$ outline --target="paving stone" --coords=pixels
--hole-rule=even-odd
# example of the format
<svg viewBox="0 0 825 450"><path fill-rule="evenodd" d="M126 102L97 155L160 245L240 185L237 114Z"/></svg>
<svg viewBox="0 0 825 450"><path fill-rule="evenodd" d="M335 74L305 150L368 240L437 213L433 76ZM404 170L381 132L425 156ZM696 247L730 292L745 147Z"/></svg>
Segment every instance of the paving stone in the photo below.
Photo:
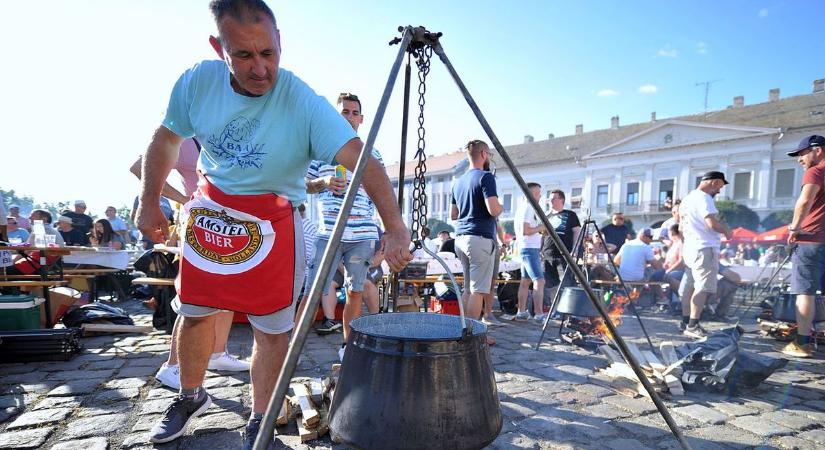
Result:
<svg viewBox="0 0 825 450"><path fill-rule="evenodd" d="M91 362L83 369L88 370L94 370L113 369L117 369L122 367L126 362L121 359L111 359L107 360Z"/></svg>
<svg viewBox="0 0 825 450"><path fill-rule="evenodd" d="M7 375L27 373L33 372L39 369L38 364L34 363L28 363L24 364L20 363L16 363L14 364L0 364L0 377L4 377Z"/></svg>
<svg viewBox="0 0 825 450"><path fill-rule="evenodd" d="M132 427L131 431L134 432L149 431L155 424L161 416L159 415L141 415Z"/></svg>
<svg viewBox="0 0 825 450"><path fill-rule="evenodd" d="M809 417L802 415L792 414L787 411L782 410L768 413L761 415L760 418L764 418L783 426L799 431L809 428L818 423L817 421Z"/></svg>
<svg viewBox="0 0 825 450"><path fill-rule="evenodd" d="M222 449L236 449L241 447L243 438L240 432L236 431L212 434L198 435L182 440L179 449L184 450Z"/></svg>
<svg viewBox="0 0 825 450"><path fill-rule="evenodd" d="M146 397L146 400L154 400L162 398L169 398L174 397L179 393L169 388L156 388L149 391Z"/></svg>
<svg viewBox="0 0 825 450"><path fill-rule="evenodd" d="M747 416L731 420L729 423L737 427L751 432L759 436L766 438L792 434L793 430L787 427L772 422L761 416Z"/></svg>
<svg viewBox="0 0 825 450"><path fill-rule="evenodd" d="M716 425L712 426L706 426L687 431L688 436L700 438L706 441L715 441L730 446L738 448L751 448L765 442L765 439L750 433L731 426L725 426Z"/></svg>
<svg viewBox="0 0 825 450"><path fill-rule="evenodd" d="M652 401L646 398L632 398L622 395L615 395L602 398L602 401L609 403L629 411L635 414L645 414L656 411L656 408Z"/></svg>
<svg viewBox="0 0 825 450"><path fill-rule="evenodd" d="M585 378L589 375L593 374L594 372L593 370L573 365L562 365L555 368L560 371L579 376Z"/></svg>
<svg viewBox="0 0 825 450"><path fill-rule="evenodd" d="M673 412L687 416L701 422L713 425L719 425L724 424L727 419L726 415L705 406L697 404L677 408L675 408Z"/></svg>
<svg viewBox="0 0 825 450"><path fill-rule="evenodd" d="M128 414L110 414L95 417L81 418L71 422L67 426L60 437L60 440L66 441L81 438L97 436L105 436L120 430L125 427L128 421Z"/></svg>
<svg viewBox="0 0 825 450"><path fill-rule="evenodd" d="M615 391L599 386L592 384L579 384L573 386L576 390L597 398L600 398L616 394Z"/></svg>
<svg viewBox="0 0 825 450"><path fill-rule="evenodd" d="M144 386L147 382L147 380L142 378L123 378L109 381L104 384L104 387L108 389L135 388L140 388Z"/></svg>
<svg viewBox="0 0 825 450"><path fill-rule="evenodd" d="M41 428L18 431L6 431L0 434L0 449L29 449L40 448L45 443L49 436L54 430L53 426L46 428Z"/></svg>
<svg viewBox="0 0 825 450"><path fill-rule="evenodd" d="M190 427L191 432L196 435L233 430L246 426L247 419L239 414L232 412L223 412L221 413L206 415L198 417Z"/></svg>
<svg viewBox="0 0 825 450"><path fill-rule="evenodd" d="M547 393L554 393L563 392L567 391L572 390L574 385L565 381L561 381L555 380L553 381L543 381L535 383L530 383L527 387L533 388L537 388Z"/></svg>
<svg viewBox="0 0 825 450"><path fill-rule="evenodd" d="M821 445L825 445L825 429L816 429L814 430L806 431L799 434L799 437L804 439Z"/></svg>
<svg viewBox="0 0 825 450"><path fill-rule="evenodd" d="M174 398L162 398L164 399L153 400L143 403L141 411L141 414L151 414L162 413L172 402Z"/></svg>
<svg viewBox="0 0 825 450"><path fill-rule="evenodd" d="M10 430L27 427L50 424L59 422L66 418L71 412L73 408L54 408L28 412L26 412L17 417L6 429Z"/></svg>
<svg viewBox="0 0 825 450"><path fill-rule="evenodd" d="M62 442L52 446L50 450L107 450L108 446L108 440L104 437L95 437L95 438Z"/></svg>
<svg viewBox="0 0 825 450"><path fill-rule="evenodd" d="M522 405L516 402L500 402L501 409L502 413L505 417L512 418L518 418L531 416L537 413L536 411L524 405Z"/></svg>
<svg viewBox="0 0 825 450"><path fill-rule="evenodd" d="M513 432L505 434L503 433L496 438L491 445L492 448L498 450L511 450L534 449L540 449L539 442L531 437L519 432Z"/></svg>
<svg viewBox="0 0 825 450"><path fill-rule="evenodd" d="M226 376L222 376L208 379L203 382L203 387L209 390L213 388L222 387L240 386L246 384L245 381L230 377Z"/></svg>
<svg viewBox="0 0 825 450"><path fill-rule="evenodd" d="M802 415L810 418L814 420L819 423L825 424L825 412L818 410L811 409L806 407L794 407L786 411L793 414Z"/></svg>
<svg viewBox="0 0 825 450"><path fill-rule="evenodd" d="M77 380L71 380L53 389L46 394L48 396L69 396L81 394L87 394L93 392L103 380L99 379L93 379L89 380L85 379L81 379Z"/></svg>
<svg viewBox="0 0 825 450"><path fill-rule="evenodd" d="M80 369L84 365L88 362L83 360L77 360L76 358L69 361L51 362L45 363L38 368L39 373L40 372L71 371Z"/></svg>
<svg viewBox="0 0 825 450"><path fill-rule="evenodd" d="M141 346L140 349L141 352L163 353L168 352L170 348L169 344L161 344L159 345Z"/></svg>
<svg viewBox="0 0 825 450"><path fill-rule="evenodd" d="M93 394L84 401L84 406L97 406L103 404L116 403L125 400L132 399L140 395L140 390L136 388L124 388L126 389L106 390Z"/></svg>
<svg viewBox="0 0 825 450"><path fill-rule="evenodd" d="M669 430L665 427L652 422L648 417L633 417L631 418L618 420L611 423L615 426L626 431L635 436L639 436L647 439L660 438L669 434Z"/></svg>
<svg viewBox="0 0 825 450"><path fill-rule="evenodd" d="M553 394L548 394L542 391L537 390L533 391L528 391L520 393L511 397L515 403L520 401L516 399L522 399L530 401L540 405L557 405L562 403L562 402L554 398Z"/></svg>
<svg viewBox="0 0 825 450"><path fill-rule="evenodd" d="M98 379L110 378L115 371L110 369L108 370L84 371L85 370L69 371L55 372L48 375L48 380L61 381L83 380Z"/></svg>
<svg viewBox="0 0 825 450"><path fill-rule="evenodd" d="M622 418L630 417L632 414L620 408L607 404L601 403L587 407L587 413L593 417L612 420Z"/></svg>
<svg viewBox="0 0 825 450"><path fill-rule="evenodd" d="M14 384L33 383L37 383L43 379L43 374L35 372L31 372L27 373L20 373L8 375L4 375L2 379L3 383Z"/></svg>
<svg viewBox="0 0 825 450"><path fill-rule="evenodd" d="M121 401L107 404L100 404L93 406L88 406L84 405L77 414L78 417L91 417L111 414L122 413L129 411L134 407L129 401Z"/></svg>
<svg viewBox="0 0 825 450"><path fill-rule="evenodd" d="M541 416L537 415L525 419L517 423L518 429L531 436L542 439L561 440L569 436L572 429L568 429L567 426L570 422L555 417Z"/></svg>
<svg viewBox="0 0 825 450"><path fill-rule="evenodd" d="M177 448L178 443L174 441L168 444L164 444L156 446L149 442L149 432L145 432L135 433L127 435L122 442L120 448L123 449L164 448L162 447L171 448ZM212 448L210 445L204 448Z"/></svg>
<svg viewBox="0 0 825 450"><path fill-rule="evenodd" d="M167 361L167 357L163 356L145 356L140 358L130 359L127 368L140 367L153 367L157 370L162 364L162 363Z"/></svg>
<svg viewBox="0 0 825 450"><path fill-rule="evenodd" d="M76 396L60 397L54 396L44 398L43 400L37 403L33 410L37 410L63 407L66 408L73 408L80 405L82 401L81 397Z"/></svg>
<svg viewBox="0 0 825 450"><path fill-rule="evenodd" d="M120 378L143 377L151 377L155 375L160 367L154 366L137 366L133 367L129 367L121 368L115 376L115 377Z"/></svg>
<svg viewBox="0 0 825 450"><path fill-rule="evenodd" d="M631 449L636 450L649 450L649 447L644 446L641 442L633 439L619 438L621 439L610 439L603 443L610 449L615 450L627 450Z"/></svg>
<svg viewBox="0 0 825 450"><path fill-rule="evenodd" d="M207 392L215 399L235 399L242 396L243 392L241 388L235 387L222 387L220 388L211 389Z"/></svg>
<svg viewBox="0 0 825 450"><path fill-rule="evenodd" d="M515 381L508 381L510 382L498 383L497 388L498 392L504 393L509 395L513 395L528 391L534 389L530 385L529 387L527 383L523 383Z"/></svg>
<svg viewBox="0 0 825 450"><path fill-rule="evenodd" d="M577 391L567 391L563 392L552 394L552 396L555 400L563 404L595 405L601 402L601 400L593 396Z"/></svg>
<svg viewBox="0 0 825 450"><path fill-rule="evenodd" d="M709 402L713 407L713 408L718 410L725 414L738 417L739 416L751 415L759 413L759 410L755 408L752 408L746 405L732 402L728 402Z"/></svg>
<svg viewBox="0 0 825 450"><path fill-rule="evenodd" d="M820 447L809 441L793 436L782 436L771 440L771 443L783 449L800 450L818 450Z"/></svg>

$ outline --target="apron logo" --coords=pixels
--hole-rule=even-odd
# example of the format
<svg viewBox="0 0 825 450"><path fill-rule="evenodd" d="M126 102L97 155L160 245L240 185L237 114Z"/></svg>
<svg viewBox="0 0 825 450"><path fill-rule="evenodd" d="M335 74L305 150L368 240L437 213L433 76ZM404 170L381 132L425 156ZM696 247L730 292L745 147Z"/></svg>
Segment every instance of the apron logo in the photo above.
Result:
<svg viewBox="0 0 825 450"><path fill-rule="evenodd" d="M197 254L206 259L213 262L226 265L239 264L249 261L260 249L263 241L263 237L259 225L254 222L241 221L227 215L225 211L218 212L207 208L196 207L191 209L185 236L186 242Z"/></svg>

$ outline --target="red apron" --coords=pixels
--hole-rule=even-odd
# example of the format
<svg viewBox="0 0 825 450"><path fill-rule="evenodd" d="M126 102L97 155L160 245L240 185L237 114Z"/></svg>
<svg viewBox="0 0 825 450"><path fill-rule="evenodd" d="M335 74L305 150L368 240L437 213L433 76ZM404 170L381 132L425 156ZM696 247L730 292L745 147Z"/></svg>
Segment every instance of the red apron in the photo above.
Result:
<svg viewBox="0 0 825 450"><path fill-rule="evenodd" d="M180 268L175 284L181 303L223 309L255 315L267 315L288 307L293 300L295 253L295 237L293 209L289 201L274 194L244 195L228 195L201 177L198 190L184 207L180 221L186 227L181 238L182 254Z"/></svg>

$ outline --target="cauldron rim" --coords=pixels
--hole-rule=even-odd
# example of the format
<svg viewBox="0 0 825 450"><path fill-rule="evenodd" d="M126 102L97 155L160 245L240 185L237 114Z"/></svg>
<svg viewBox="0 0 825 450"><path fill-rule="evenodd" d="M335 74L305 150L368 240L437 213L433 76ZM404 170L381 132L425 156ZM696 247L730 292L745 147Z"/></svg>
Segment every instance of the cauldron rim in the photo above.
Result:
<svg viewBox="0 0 825 450"><path fill-rule="evenodd" d="M461 339L460 316L445 315L428 312L412 312L394 313L388 313L374 314L363 316L353 320L350 324L352 331L356 333L380 339L385 339L400 342L429 342L452 341ZM414 316L419 316L438 317L438 320L455 320L456 324L456 334L451 336L427 337L417 337L401 336L381 333L366 330L360 327L365 322L377 320L384 315L390 318L402 318ZM485 335L487 331L487 326L477 320L466 318L468 325L472 322L472 338L480 337Z"/></svg>

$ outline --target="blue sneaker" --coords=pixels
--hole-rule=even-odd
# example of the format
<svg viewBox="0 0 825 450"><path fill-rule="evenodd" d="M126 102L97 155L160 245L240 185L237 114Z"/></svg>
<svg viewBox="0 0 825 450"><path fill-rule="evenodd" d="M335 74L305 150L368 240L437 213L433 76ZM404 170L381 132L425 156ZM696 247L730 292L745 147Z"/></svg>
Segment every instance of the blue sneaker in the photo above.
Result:
<svg viewBox="0 0 825 450"><path fill-rule="evenodd" d="M163 414L160 421L154 426L150 432L150 441L153 443L164 443L169 442L184 434L189 423L195 418L207 410L211 404L211 398L207 393L203 392L203 396L201 400L197 400L183 395L178 395Z"/></svg>
<svg viewBox="0 0 825 450"><path fill-rule="evenodd" d="M256 419L252 418L248 423L245 430L244 435L243 450L252 450L254 446L256 440L260 429L262 419ZM275 441L271 441L267 447L267 450L275 450L274 442Z"/></svg>

